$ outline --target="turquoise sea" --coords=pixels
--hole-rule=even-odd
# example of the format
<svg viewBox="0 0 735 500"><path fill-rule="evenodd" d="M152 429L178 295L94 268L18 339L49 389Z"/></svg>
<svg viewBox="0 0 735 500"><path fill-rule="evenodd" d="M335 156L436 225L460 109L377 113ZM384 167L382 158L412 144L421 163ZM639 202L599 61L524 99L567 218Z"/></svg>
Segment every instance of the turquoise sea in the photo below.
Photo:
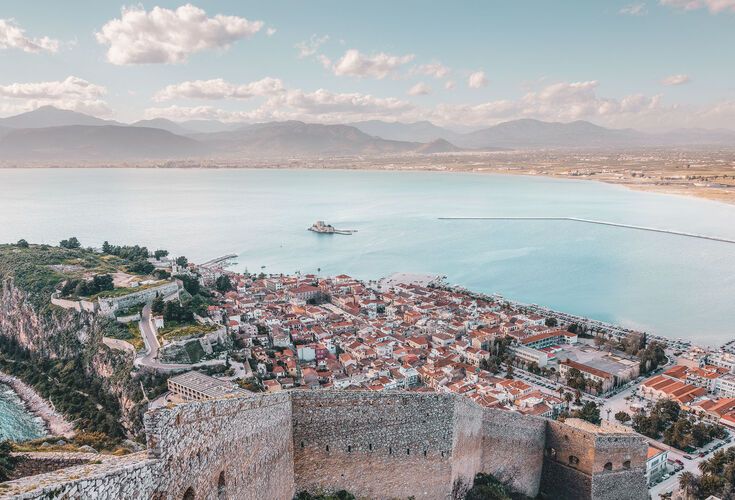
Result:
<svg viewBox="0 0 735 500"><path fill-rule="evenodd" d="M44 436L46 433L41 419L27 412L22 402L12 388L4 384L0 384L0 441L11 439L16 441L20 441L38 438Z"/></svg>
<svg viewBox="0 0 735 500"><path fill-rule="evenodd" d="M98 246L104 241L162 247L200 262L227 253L239 254L238 268L252 271L295 272L347 273L366 280L398 271L445 274L449 282L527 302L535 303L673 337L686 337L702 343L719 344L735 337L735 244L566 221L438 221L439 216L572 216L735 238L735 206L685 197L639 192L597 182L500 175L414 172L306 170L102 169L0 169L0 242L22 239L53 244L75 234L84 245ZM305 230L317 219L360 232L352 236L320 235Z"/></svg>

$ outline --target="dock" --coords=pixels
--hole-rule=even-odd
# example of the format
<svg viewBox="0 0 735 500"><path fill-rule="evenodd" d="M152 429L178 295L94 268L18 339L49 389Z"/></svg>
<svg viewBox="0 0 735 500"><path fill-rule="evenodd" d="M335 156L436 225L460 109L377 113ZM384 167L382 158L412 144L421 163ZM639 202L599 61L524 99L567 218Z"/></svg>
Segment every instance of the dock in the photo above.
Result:
<svg viewBox="0 0 735 500"><path fill-rule="evenodd" d="M438 217L439 220L499 220L556 221L569 221L608 226L651 232L667 234L678 236L735 244L735 240L722 237L699 234L667 229L654 228L650 227L605 221L572 217L563 217L521 216L517 217L505 216L479 216L475 217L467 216L461 216L457 217Z"/></svg>

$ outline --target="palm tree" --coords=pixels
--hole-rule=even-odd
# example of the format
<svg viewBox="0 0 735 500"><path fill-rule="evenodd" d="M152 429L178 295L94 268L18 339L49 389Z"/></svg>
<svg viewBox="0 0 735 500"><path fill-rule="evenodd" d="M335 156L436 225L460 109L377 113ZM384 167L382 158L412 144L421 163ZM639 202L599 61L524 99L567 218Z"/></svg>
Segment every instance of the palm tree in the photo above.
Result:
<svg viewBox="0 0 735 500"><path fill-rule="evenodd" d="M680 474L679 480L679 487L683 492L686 498L693 498L694 493L698 486L698 478L691 471L685 471Z"/></svg>

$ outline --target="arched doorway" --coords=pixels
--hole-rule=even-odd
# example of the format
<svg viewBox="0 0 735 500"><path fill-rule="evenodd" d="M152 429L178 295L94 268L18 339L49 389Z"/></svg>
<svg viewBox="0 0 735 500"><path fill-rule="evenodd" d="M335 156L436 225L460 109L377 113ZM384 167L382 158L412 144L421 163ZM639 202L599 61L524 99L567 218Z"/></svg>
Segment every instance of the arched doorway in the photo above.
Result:
<svg viewBox="0 0 735 500"><path fill-rule="evenodd" d="M194 491L192 487L189 487L184 493L182 499L183 500L195 500L195 495Z"/></svg>

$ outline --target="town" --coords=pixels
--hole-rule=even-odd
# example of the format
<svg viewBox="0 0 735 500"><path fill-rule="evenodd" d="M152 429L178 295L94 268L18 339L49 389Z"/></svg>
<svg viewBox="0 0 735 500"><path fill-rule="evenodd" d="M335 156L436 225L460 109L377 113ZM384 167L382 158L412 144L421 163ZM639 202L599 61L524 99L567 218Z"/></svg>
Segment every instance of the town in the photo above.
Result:
<svg viewBox="0 0 735 500"><path fill-rule="evenodd" d="M700 466L731 445L735 423L735 356L731 343L714 350L530 304L518 303L498 295L482 294L448 284L443 276L399 273L368 282L347 275L238 273L229 269L237 255L225 255L197 265L160 249L150 253L145 247L105 245L99 249L81 249L76 237L62 241L58 250L62 262L86 262L92 272L77 264L56 264L52 270L67 277L52 288L49 305L99 317L108 323L101 340L105 347L132 361L133 380L152 375L159 382L157 387L140 385L148 409L170 407L182 402L288 391L402 391L452 394L469 399L484 408L562 421L579 419L643 435L648 443L646 478L651 498L668 498L684 488L717 491ZM29 255L45 250L20 241L9 251Z"/></svg>
<svg viewBox="0 0 735 500"><path fill-rule="evenodd" d="M460 394L485 407L560 420L574 416L599 425L603 420L627 426L646 436L649 443L646 477L653 498L668 497L679 488L682 476L695 483L699 465L719 449L731 446L731 429L735 429L735 357L728 348L707 349L682 341L646 334L536 306L516 303L497 295L490 296L447 285L441 277L397 273L381 280L366 282L344 275L333 276L236 273L226 270L231 255L199 265L176 259L150 259L156 268L168 268L182 290L193 281L212 292L212 301L186 330L185 339L169 340L158 332L167 330L164 313L139 319L146 345L139 355L141 367L171 373L194 367L206 369L214 378L195 371L169 377L168 392L152 403L153 407L171 402L212 398L225 393L274 392L303 389L388 391L399 390ZM196 356L150 356L150 352L202 353ZM176 300L176 293L165 300Z"/></svg>

